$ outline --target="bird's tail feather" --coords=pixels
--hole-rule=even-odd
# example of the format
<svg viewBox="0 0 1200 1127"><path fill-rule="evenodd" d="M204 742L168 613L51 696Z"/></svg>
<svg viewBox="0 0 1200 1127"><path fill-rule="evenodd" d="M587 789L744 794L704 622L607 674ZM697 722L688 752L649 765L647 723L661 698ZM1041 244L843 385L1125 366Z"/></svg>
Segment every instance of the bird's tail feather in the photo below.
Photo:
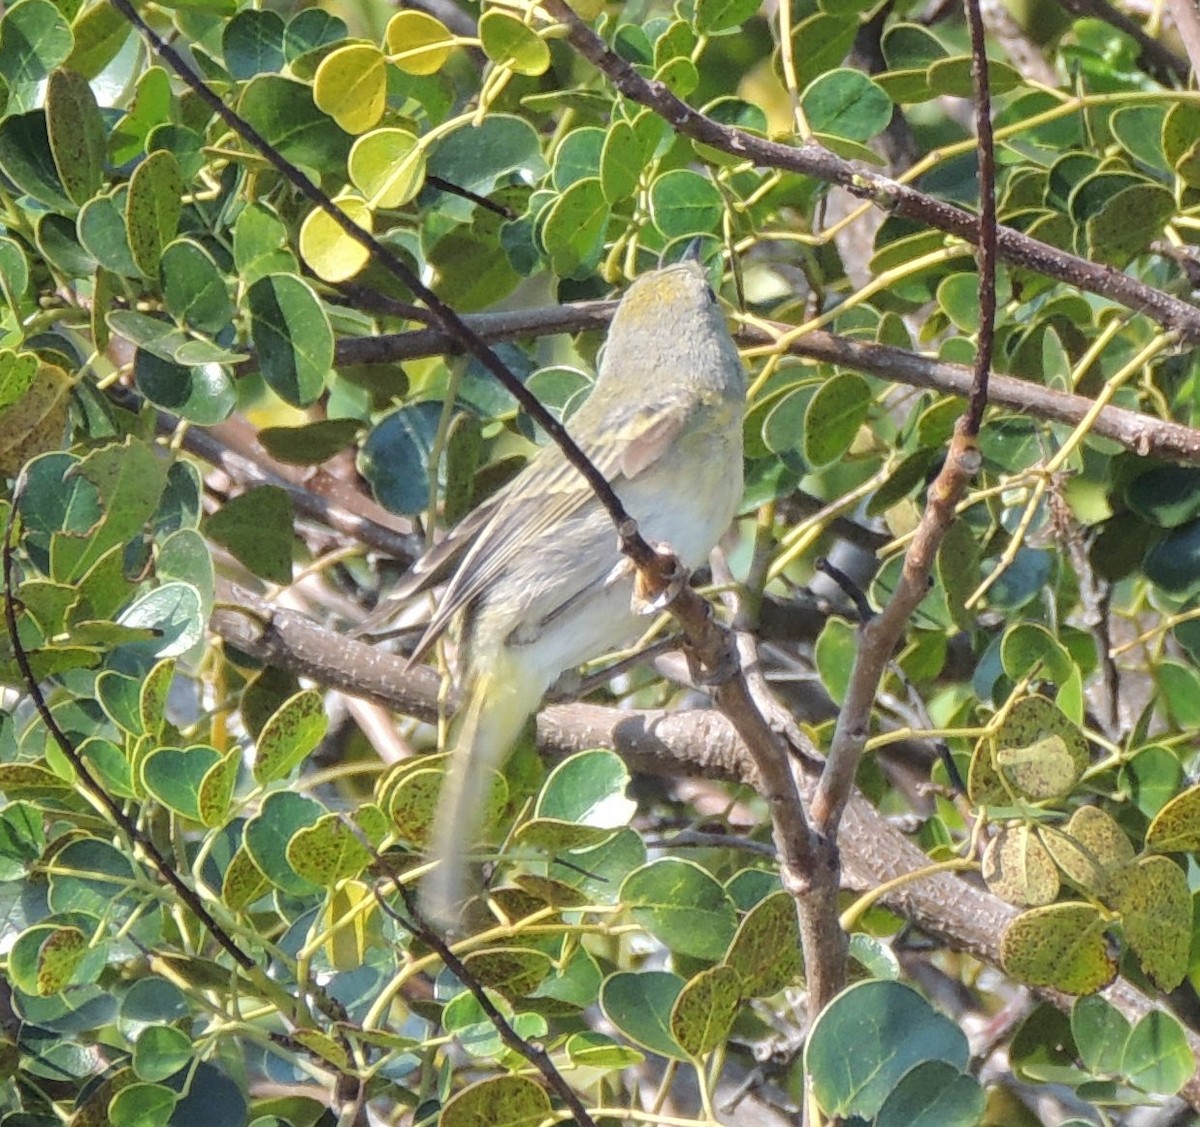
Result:
<svg viewBox="0 0 1200 1127"><path fill-rule="evenodd" d="M432 856L437 863L422 883L420 898L421 910L433 924L453 931L468 893L466 874L468 854L478 835L494 771L500 767L530 714L537 708L544 686L530 686L528 674L504 651L486 670L467 677L466 705L452 728L452 749L436 813L432 837Z"/></svg>

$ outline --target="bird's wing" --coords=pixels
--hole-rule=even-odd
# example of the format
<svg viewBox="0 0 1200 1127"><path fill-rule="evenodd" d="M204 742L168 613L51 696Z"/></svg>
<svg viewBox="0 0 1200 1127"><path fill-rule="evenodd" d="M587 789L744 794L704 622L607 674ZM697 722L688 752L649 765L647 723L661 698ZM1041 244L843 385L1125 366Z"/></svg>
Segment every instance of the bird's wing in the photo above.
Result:
<svg viewBox="0 0 1200 1127"><path fill-rule="evenodd" d="M592 488L554 444L541 449L532 464L497 495L487 516L442 598L410 661L418 661L448 626L453 617L502 576L521 552L550 548L555 533L595 499ZM594 442L582 444L583 451L618 493L623 482L633 481L655 463L671 446L688 419L688 405L675 399L640 408L605 431L637 430L636 438L599 445Z"/></svg>

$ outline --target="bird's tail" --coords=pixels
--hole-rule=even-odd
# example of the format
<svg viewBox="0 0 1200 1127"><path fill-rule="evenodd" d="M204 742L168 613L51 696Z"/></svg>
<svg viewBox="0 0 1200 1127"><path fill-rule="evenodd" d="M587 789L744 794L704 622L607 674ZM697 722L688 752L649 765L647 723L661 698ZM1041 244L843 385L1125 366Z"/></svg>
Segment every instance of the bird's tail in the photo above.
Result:
<svg viewBox="0 0 1200 1127"><path fill-rule="evenodd" d="M438 804L432 836L432 856L436 863L419 890L421 910L433 924L453 931L468 893L466 874L467 857L478 836L494 771L500 767L529 716L537 707L546 686L529 684L530 676L504 648L483 672L477 669L467 677L465 704L451 730L452 749Z"/></svg>

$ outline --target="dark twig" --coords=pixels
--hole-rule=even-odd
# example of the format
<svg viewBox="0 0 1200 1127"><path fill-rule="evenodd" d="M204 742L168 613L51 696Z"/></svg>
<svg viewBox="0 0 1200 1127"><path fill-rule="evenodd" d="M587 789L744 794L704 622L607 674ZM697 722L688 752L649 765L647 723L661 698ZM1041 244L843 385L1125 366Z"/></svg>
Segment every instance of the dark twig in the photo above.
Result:
<svg viewBox="0 0 1200 1127"><path fill-rule="evenodd" d="M549 1055L539 1043L521 1037L501 1012L477 978L456 955L453 949L421 915L413 892L393 870L386 857L377 853L375 860L385 871L404 902L405 913L397 912L383 896L377 886L374 890L376 900L382 910L415 938L433 950L445 966L466 988L495 1029L506 1046L536 1069L568 1108L579 1127L595 1127L595 1122L578 1096L555 1066Z"/></svg>
<svg viewBox="0 0 1200 1127"><path fill-rule="evenodd" d="M996 241L995 158L991 116L990 91L984 27L978 0L965 0L965 10L971 38L979 178L980 209L978 224L977 253L980 293L980 317L974 379L963 428L966 436L978 436L988 398L988 384L993 351L996 308Z"/></svg>

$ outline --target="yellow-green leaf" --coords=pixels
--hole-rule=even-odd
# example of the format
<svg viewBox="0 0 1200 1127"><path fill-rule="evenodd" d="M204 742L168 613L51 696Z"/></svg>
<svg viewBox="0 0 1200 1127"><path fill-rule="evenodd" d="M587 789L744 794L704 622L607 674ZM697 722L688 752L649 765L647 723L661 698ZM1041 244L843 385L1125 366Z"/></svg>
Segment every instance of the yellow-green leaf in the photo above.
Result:
<svg viewBox="0 0 1200 1127"><path fill-rule="evenodd" d="M385 57L377 47L369 44L352 44L333 51L321 61L314 76L313 95L317 107L334 119L340 127L352 134L363 133L378 123L386 104L387 78Z"/></svg>

